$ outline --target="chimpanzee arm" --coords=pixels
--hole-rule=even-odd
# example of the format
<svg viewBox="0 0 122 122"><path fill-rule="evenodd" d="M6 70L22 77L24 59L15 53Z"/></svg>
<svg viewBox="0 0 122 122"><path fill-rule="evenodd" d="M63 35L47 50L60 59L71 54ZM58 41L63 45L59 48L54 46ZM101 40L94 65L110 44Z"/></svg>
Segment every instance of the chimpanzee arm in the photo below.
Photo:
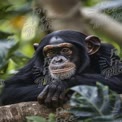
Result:
<svg viewBox="0 0 122 122"><path fill-rule="evenodd" d="M109 86L110 89L114 91L115 91L120 94L121 92L122 94L122 74L118 75L119 76L114 76L108 79L107 79L103 76L99 74L85 74L81 75L78 75L72 78L71 77L71 81L69 81L69 87L72 87L78 85L88 85L95 86L97 81L98 82L99 82L105 85Z"/></svg>
<svg viewBox="0 0 122 122"><path fill-rule="evenodd" d="M36 101L37 99L38 94L42 91L44 86L38 86L37 84L22 86L20 85L19 87L19 84L15 85L15 84L4 88L3 95L2 93L1 100L3 101L1 101L3 105L11 104L20 102L31 101Z"/></svg>

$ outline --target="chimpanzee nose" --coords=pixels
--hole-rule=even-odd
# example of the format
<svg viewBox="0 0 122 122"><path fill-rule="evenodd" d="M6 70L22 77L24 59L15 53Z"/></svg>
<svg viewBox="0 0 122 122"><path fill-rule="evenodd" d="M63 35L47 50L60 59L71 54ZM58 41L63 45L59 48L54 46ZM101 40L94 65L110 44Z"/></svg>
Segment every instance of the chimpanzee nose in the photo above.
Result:
<svg viewBox="0 0 122 122"><path fill-rule="evenodd" d="M63 61L63 59L62 58L58 56L59 57L56 57L54 61L56 62L54 63L62 63Z"/></svg>
<svg viewBox="0 0 122 122"><path fill-rule="evenodd" d="M62 56L57 56L53 58L52 61L53 64L64 63L66 60L66 58Z"/></svg>

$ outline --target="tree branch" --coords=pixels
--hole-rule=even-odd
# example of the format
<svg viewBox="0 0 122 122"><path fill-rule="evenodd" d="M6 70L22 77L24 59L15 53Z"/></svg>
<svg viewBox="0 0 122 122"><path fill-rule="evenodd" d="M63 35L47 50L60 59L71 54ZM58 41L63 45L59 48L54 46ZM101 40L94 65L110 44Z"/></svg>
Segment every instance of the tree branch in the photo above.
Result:
<svg viewBox="0 0 122 122"><path fill-rule="evenodd" d="M122 44L122 34L121 36L122 32L122 24L116 21L110 17L106 15L96 11L94 9L84 8L85 9L81 9L81 12L83 17L89 25L90 25L96 30L100 32L100 31L105 35L106 35L115 40L119 43Z"/></svg>
<svg viewBox="0 0 122 122"><path fill-rule="evenodd" d="M22 122L26 120L25 116L26 118L26 116L37 115L47 118L50 113L54 113L55 111L46 107L47 106L39 105L38 102L24 102L22 103L9 105L5 106L1 106L0 109L0 122Z"/></svg>

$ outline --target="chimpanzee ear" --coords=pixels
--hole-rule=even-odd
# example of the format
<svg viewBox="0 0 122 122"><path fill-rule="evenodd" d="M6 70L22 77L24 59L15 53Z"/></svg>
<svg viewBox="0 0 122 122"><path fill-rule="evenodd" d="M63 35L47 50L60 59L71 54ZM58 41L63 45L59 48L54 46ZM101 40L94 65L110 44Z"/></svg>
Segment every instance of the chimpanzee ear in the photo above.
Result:
<svg viewBox="0 0 122 122"><path fill-rule="evenodd" d="M35 50L37 50L37 49L39 45L38 43L34 43L33 45Z"/></svg>
<svg viewBox="0 0 122 122"><path fill-rule="evenodd" d="M89 35L91 36L87 36L85 39L86 45L87 43L88 53L90 55L95 54L99 49L101 45L101 40L97 37L93 35Z"/></svg>

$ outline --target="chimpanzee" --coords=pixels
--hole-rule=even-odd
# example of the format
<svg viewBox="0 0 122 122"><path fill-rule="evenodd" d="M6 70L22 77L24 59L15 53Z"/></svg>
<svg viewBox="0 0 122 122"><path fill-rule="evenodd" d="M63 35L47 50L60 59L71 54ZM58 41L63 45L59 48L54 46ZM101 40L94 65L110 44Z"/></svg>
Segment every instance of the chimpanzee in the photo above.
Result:
<svg viewBox="0 0 122 122"><path fill-rule="evenodd" d="M18 73L11 78L5 81L5 86L1 96L2 103L3 105L21 102L30 101L34 101L38 100L39 104L44 104L48 106L57 106L63 104L68 97L68 94L70 94L69 89L70 88L77 85L88 85L95 86L97 81L110 87L110 89L118 93L122 93L122 64L119 58L115 52L113 46L109 44L102 43L98 37L94 36L88 36L80 32L75 31L71 30L61 30L59 31L53 32L44 37L40 43L35 45L36 50L35 54L28 64L21 69L20 69ZM115 67L118 72L113 71Z"/></svg>

